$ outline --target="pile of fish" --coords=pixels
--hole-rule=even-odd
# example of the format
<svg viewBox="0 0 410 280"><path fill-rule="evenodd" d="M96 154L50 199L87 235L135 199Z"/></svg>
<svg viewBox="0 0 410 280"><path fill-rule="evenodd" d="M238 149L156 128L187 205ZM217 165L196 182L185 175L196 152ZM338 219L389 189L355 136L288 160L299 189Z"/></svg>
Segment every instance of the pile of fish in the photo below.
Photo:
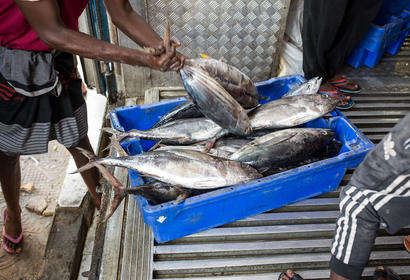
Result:
<svg viewBox="0 0 410 280"><path fill-rule="evenodd" d="M107 218L111 215L124 197L128 194L136 194L144 197L152 204L162 203L171 200L182 201L187 197L215 189L239 184L335 155L339 152L341 145L334 137L334 131L320 128L302 128L303 124L320 117L332 111L343 98L325 95L316 93L322 80L315 78L290 91L282 98L259 105L261 100L268 99L259 94L251 79L235 67L211 58L205 57L194 59L187 59L183 68L179 71L182 82L191 98L166 114L149 130L131 130L123 133L106 127L105 131L113 134L113 145L120 151L119 141L125 138L146 139L157 141L157 145L143 153L132 156L124 154L117 157L108 157L99 159L82 151L91 161L76 171L81 172L96 166L114 189L114 196ZM105 167L116 166L134 170L146 179L146 185L131 189L124 187Z"/></svg>

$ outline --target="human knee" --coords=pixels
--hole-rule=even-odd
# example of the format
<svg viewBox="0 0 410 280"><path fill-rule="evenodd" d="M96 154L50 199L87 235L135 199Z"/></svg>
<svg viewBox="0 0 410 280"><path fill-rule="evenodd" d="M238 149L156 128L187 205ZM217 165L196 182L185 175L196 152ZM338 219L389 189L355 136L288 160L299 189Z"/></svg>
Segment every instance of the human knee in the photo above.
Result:
<svg viewBox="0 0 410 280"><path fill-rule="evenodd" d="M14 166L18 167L19 165L20 156L18 155L8 155L0 151L0 161L6 165L7 166Z"/></svg>

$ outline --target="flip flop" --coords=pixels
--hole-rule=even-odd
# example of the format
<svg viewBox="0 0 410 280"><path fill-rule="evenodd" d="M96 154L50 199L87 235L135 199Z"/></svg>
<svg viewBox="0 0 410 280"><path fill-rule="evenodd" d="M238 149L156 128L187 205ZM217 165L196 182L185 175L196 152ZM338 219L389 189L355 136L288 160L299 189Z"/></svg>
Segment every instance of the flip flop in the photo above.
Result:
<svg viewBox="0 0 410 280"><path fill-rule="evenodd" d="M324 94L332 96L335 96L342 95L341 91L339 90L322 90L317 92L320 94ZM347 104L345 105L337 105L336 108L340 110L345 110L349 109L353 107L355 103L352 99L349 99Z"/></svg>
<svg viewBox="0 0 410 280"><path fill-rule="evenodd" d="M361 89L359 85L357 83L357 89L353 90L348 89L343 87L343 86L348 84L350 82L348 81L352 82L353 81L349 80L343 75L335 75L340 78L340 79L333 81L329 81L329 83L336 87L343 93L347 93L351 94L360 93Z"/></svg>
<svg viewBox="0 0 410 280"><path fill-rule="evenodd" d="M286 274L286 270L284 271L282 271L279 275L278 280L281 280L281 277L284 275L291 280L304 280L300 275L294 272L293 271L294 275L291 277L290 277Z"/></svg>
<svg viewBox="0 0 410 280"><path fill-rule="evenodd" d="M3 218L4 223L3 228L3 234L2 243L3 249L7 252L11 254L17 254L21 253L21 246L19 247L16 245L20 245L22 244L20 244L23 238L23 229L20 234L17 238L14 238L7 234L5 230L5 225L7 217L7 213L5 209L4 211ZM5 241L5 239L14 244L15 244L17 248L18 249L14 250L8 247Z"/></svg>
<svg viewBox="0 0 410 280"><path fill-rule="evenodd" d="M408 253L410 253L410 242L406 239L406 235L403 239L403 243Z"/></svg>
<svg viewBox="0 0 410 280"><path fill-rule="evenodd" d="M401 280L400 276L395 273L390 269L387 267L383 267L383 269L376 269L373 275L373 280L377 280L381 277L386 278L390 280Z"/></svg>

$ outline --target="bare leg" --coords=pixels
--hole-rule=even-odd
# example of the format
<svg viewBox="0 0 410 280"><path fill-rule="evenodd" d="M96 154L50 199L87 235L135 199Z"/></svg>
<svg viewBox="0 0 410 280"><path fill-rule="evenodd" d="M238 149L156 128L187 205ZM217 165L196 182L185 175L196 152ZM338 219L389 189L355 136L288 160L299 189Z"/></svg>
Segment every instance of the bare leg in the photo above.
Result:
<svg viewBox="0 0 410 280"><path fill-rule="evenodd" d="M7 218L5 222L5 230L7 234L14 238L18 237L22 231L21 220L21 209L19 203L19 196L21 181L20 160L19 156L8 156L1 152L0 153L0 161L2 162L2 166L0 169L0 181L3 193L7 206ZM21 252L22 248L11 242L6 239L4 240L9 248L16 251L16 253Z"/></svg>
<svg viewBox="0 0 410 280"><path fill-rule="evenodd" d="M404 240L404 244L406 249L410 254L410 235L406 235L408 236L405 236L403 242Z"/></svg>
<svg viewBox="0 0 410 280"><path fill-rule="evenodd" d="M82 177L87 186L96 207L100 210L101 200L101 195L96 193L96 187L100 185L99 181L100 177L99 172L97 168L93 168L80 173ZM86 157L79 151L74 147L68 149L73 157L76 164L78 168L88 163L89 161L87 157ZM88 135L79 141L78 146L94 154L91 144L90 145Z"/></svg>
<svg viewBox="0 0 410 280"><path fill-rule="evenodd" d="M330 279L333 280L350 280L348 279L343 277L337 274L332 270L331 271Z"/></svg>

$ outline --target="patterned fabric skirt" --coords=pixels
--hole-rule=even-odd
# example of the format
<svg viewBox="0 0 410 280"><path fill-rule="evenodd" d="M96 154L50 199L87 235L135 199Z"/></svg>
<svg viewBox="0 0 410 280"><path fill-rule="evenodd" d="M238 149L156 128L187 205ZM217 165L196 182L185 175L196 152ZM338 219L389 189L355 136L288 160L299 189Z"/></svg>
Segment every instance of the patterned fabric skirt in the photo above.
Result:
<svg viewBox="0 0 410 280"><path fill-rule="evenodd" d="M80 140L87 135L87 114L85 101L82 95L81 84L81 80L77 76L73 55L66 53L61 53L54 57L54 68L58 74L58 86L46 93L36 96L30 96L24 95L16 91L9 81L0 74L0 150L8 155L19 155L45 153L48 149L48 142L55 139L68 148L77 146ZM37 69L29 69L35 71Z"/></svg>

